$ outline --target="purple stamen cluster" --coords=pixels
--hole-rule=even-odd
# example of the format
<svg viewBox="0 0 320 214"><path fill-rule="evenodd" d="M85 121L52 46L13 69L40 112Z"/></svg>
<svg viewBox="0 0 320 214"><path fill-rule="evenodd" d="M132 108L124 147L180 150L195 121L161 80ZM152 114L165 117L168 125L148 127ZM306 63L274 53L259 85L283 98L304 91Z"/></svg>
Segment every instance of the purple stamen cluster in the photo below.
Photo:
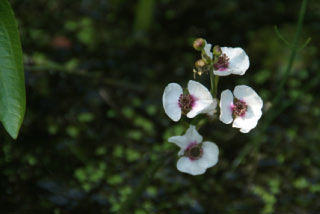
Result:
<svg viewBox="0 0 320 214"><path fill-rule="evenodd" d="M223 71L227 69L229 65L229 57L225 54L223 54L219 56L217 62L213 65L215 69L216 70Z"/></svg>
<svg viewBox="0 0 320 214"><path fill-rule="evenodd" d="M182 110L182 112L186 113L191 110L194 103L194 101L193 97L189 94L181 94L179 98L179 106Z"/></svg>
<svg viewBox="0 0 320 214"><path fill-rule="evenodd" d="M236 99L235 98L234 103L232 107L233 116L235 117L242 116L240 117L244 116L248 108L248 106L245 102L241 100Z"/></svg>
<svg viewBox="0 0 320 214"><path fill-rule="evenodd" d="M185 155L191 159L192 160L196 160L202 157L203 151L201 144L193 143L191 143L187 148L185 151Z"/></svg>

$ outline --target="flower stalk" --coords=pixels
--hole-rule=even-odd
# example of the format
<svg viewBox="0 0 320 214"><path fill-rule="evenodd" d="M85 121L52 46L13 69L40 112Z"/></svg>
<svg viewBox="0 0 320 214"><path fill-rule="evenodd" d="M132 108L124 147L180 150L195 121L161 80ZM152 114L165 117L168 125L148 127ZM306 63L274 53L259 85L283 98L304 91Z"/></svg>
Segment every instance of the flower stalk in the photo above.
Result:
<svg viewBox="0 0 320 214"><path fill-rule="evenodd" d="M209 72L210 74L210 82L211 90L210 91L213 96L216 97L217 91L216 93L215 78L213 72Z"/></svg>
<svg viewBox="0 0 320 214"><path fill-rule="evenodd" d="M273 101L273 105L276 105L280 101L282 96L283 96L284 88L292 69L293 63L295 59L298 48L298 44L300 37L303 25L303 22L307 6L308 0L303 0L302 3L300 10L297 24L296 31L293 41L293 43L291 47L291 51L287 66L283 77L280 83L277 91L278 91L277 95Z"/></svg>
<svg viewBox="0 0 320 214"><path fill-rule="evenodd" d="M218 98L217 97L218 88L219 76L215 76L214 83L215 88L214 91L214 98Z"/></svg>

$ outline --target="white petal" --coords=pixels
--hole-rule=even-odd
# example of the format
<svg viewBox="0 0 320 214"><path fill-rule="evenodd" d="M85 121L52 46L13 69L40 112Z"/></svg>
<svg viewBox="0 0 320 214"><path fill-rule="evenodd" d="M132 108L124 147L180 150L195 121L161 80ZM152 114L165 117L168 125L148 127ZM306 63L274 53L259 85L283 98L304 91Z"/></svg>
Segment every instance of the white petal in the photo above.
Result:
<svg viewBox="0 0 320 214"><path fill-rule="evenodd" d="M193 175L198 175L203 174L206 170L206 169L199 166L196 160L191 160L187 157L182 157L178 160L177 164L177 168L179 171Z"/></svg>
<svg viewBox="0 0 320 214"><path fill-rule="evenodd" d="M188 89L189 93L197 99L206 100L211 100L211 102L213 98L212 98L211 94L207 88L200 83L192 80L189 80L188 85Z"/></svg>
<svg viewBox="0 0 320 214"><path fill-rule="evenodd" d="M213 52L212 54L211 49L212 45L208 43L207 42L204 48L205 53L212 59L213 57Z"/></svg>
<svg viewBox="0 0 320 214"><path fill-rule="evenodd" d="M187 113L187 117L189 118L193 118L199 114L203 113L207 113L207 109L212 105L214 105L213 102L214 101L202 100L197 100L193 108Z"/></svg>
<svg viewBox="0 0 320 214"><path fill-rule="evenodd" d="M169 138L168 141L169 142L174 143L178 146L184 151L187 147L189 143L188 140L185 135L181 136L174 136Z"/></svg>
<svg viewBox="0 0 320 214"><path fill-rule="evenodd" d="M215 143L209 142L206 141L205 143L204 141L202 145L203 153L202 157L198 160L197 159L199 166L200 166L206 169L207 168L214 166L218 161L219 151L218 147Z"/></svg>
<svg viewBox="0 0 320 214"><path fill-rule="evenodd" d="M220 108L220 121L221 121L226 124L230 124L231 123L233 119L232 114L233 96L231 91L229 90L225 90L221 93Z"/></svg>
<svg viewBox="0 0 320 214"><path fill-rule="evenodd" d="M213 70L214 74L214 75L221 76L226 76L231 74L232 72L232 70L228 68L225 70L221 71L217 70Z"/></svg>
<svg viewBox="0 0 320 214"><path fill-rule="evenodd" d="M223 53L225 53L229 58L229 68L232 74L243 75L249 67L250 64L249 59L249 58L245 52L242 48L238 48L222 47L221 49Z"/></svg>
<svg viewBox="0 0 320 214"><path fill-rule="evenodd" d="M190 126L186 132L184 136L185 136L188 142L188 146L189 144L190 143L201 143L203 139L203 137L199 134L194 125L190 125Z"/></svg>
<svg viewBox="0 0 320 214"><path fill-rule="evenodd" d="M178 121L181 117L181 109L179 106L179 98L183 91L181 87L181 86L176 83L171 83L165 88L162 100L163 102L163 106L166 113L173 121Z"/></svg>
<svg viewBox="0 0 320 214"><path fill-rule="evenodd" d="M190 126L186 132L183 136L174 136L169 138L168 141L169 142L174 143L178 146L180 147L180 152L179 150L178 155L182 156L184 152L191 143L196 143L198 144L202 142L203 138L197 131L195 126L191 125Z"/></svg>
<svg viewBox="0 0 320 214"><path fill-rule="evenodd" d="M247 111L243 117L240 116L234 119L232 126L236 128L240 128L240 132L244 133L248 133L251 129L255 128L259 119L262 116L256 116L250 107L249 105Z"/></svg>
<svg viewBox="0 0 320 214"><path fill-rule="evenodd" d="M236 128L240 128L240 132L245 133L247 133L252 129L256 127L258 119L253 118L244 120L246 119L239 117L237 118L235 118L235 119L232 126Z"/></svg>
<svg viewBox="0 0 320 214"><path fill-rule="evenodd" d="M207 111L208 107L210 111L211 105L214 105L214 102L211 94L207 88L198 82L191 80L188 83L188 90L190 94L195 100L194 104L192 107L191 111L188 112L187 117L192 118L201 113L207 113Z"/></svg>
<svg viewBox="0 0 320 214"><path fill-rule="evenodd" d="M244 101L249 106L251 106L251 108L255 115L257 116L262 114L261 110L263 106L263 102L259 95L250 87L245 85L238 85L240 86L236 86L234 90L234 96L238 99Z"/></svg>
<svg viewBox="0 0 320 214"><path fill-rule="evenodd" d="M202 111L202 113L205 113L209 115L213 116L216 111L217 103L217 99L213 99L213 100L212 104L207 107L207 108Z"/></svg>

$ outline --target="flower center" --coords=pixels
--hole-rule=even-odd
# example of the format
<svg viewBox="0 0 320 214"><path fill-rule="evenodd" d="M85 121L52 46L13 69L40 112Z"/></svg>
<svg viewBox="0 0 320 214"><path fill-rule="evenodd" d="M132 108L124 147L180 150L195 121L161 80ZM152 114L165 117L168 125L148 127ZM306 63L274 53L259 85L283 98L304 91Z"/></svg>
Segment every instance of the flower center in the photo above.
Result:
<svg viewBox="0 0 320 214"><path fill-rule="evenodd" d="M193 143L191 143L187 148L185 151L185 155L189 157L192 160L196 160L200 158L201 158L201 157L203 153L203 148L202 150L201 144Z"/></svg>
<svg viewBox="0 0 320 214"><path fill-rule="evenodd" d="M244 116L248 108L247 104L243 101L242 100L234 99L234 105L232 106L233 116L235 117L242 116L240 117Z"/></svg>
<svg viewBox="0 0 320 214"><path fill-rule="evenodd" d="M213 65L216 70L223 71L227 69L229 65L229 57L225 54L223 54L219 56L217 62Z"/></svg>
<svg viewBox="0 0 320 214"><path fill-rule="evenodd" d="M191 110L194 103L194 98L189 94L181 94L179 98L179 106L182 110L183 113L186 113Z"/></svg>

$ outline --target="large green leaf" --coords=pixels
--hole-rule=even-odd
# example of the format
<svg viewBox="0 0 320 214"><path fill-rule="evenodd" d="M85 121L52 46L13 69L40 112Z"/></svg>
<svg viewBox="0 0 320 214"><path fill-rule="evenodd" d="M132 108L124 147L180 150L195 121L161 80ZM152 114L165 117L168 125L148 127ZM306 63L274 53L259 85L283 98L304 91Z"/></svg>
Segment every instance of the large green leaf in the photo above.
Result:
<svg viewBox="0 0 320 214"><path fill-rule="evenodd" d="M7 0L0 0L0 120L6 130L12 138L16 139L18 135L20 127L22 123L25 111L25 107L26 103L25 98L24 73L23 68L23 62L21 46L18 30L12 10Z"/></svg>

